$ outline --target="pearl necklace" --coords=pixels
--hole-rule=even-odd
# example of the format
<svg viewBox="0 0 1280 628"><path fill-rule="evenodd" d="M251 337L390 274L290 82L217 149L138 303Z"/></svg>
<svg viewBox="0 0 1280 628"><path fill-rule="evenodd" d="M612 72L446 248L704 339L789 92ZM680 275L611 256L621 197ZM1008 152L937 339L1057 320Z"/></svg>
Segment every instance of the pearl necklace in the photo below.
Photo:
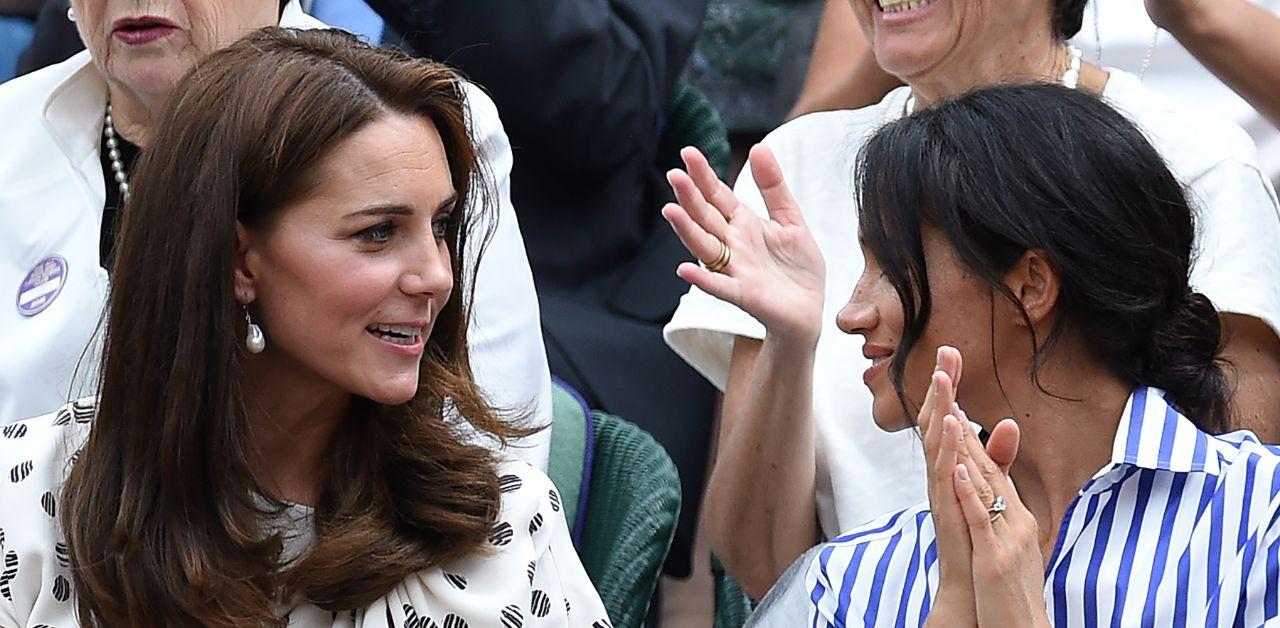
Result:
<svg viewBox="0 0 1280 628"><path fill-rule="evenodd" d="M119 140L113 124L112 108L109 102L106 107L103 131L113 174L119 189L122 205L127 203L130 197L130 189L128 178L119 148Z"/></svg>
<svg viewBox="0 0 1280 628"><path fill-rule="evenodd" d="M1078 47L1068 45L1068 50L1070 57L1067 70L1063 74L1060 79L1060 83L1064 86L1070 89L1077 89L1081 67L1082 52ZM913 93L908 98L905 104L905 114L910 115L914 113L916 105L916 100Z"/></svg>

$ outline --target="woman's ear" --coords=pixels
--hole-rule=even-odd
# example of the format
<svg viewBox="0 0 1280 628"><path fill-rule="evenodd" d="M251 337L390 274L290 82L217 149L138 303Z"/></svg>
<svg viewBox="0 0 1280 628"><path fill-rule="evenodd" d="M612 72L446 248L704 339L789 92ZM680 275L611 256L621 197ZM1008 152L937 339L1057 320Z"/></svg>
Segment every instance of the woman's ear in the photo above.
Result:
<svg viewBox="0 0 1280 628"><path fill-rule="evenodd" d="M236 264L234 272L234 290L237 301L242 305L247 305L255 300L256 296L254 276L252 267L257 265L250 262L254 257L251 245L252 236L249 230L237 220L236 225Z"/></svg>
<svg viewBox="0 0 1280 628"><path fill-rule="evenodd" d="M1051 316L1055 308L1060 292L1061 286L1058 274L1042 251L1031 249L1024 254L1005 276L1006 285L1018 300L1033 326L1037 326ZM1026 322L1019 313L1015 317L1015 324L1025 326Z"/></svg>

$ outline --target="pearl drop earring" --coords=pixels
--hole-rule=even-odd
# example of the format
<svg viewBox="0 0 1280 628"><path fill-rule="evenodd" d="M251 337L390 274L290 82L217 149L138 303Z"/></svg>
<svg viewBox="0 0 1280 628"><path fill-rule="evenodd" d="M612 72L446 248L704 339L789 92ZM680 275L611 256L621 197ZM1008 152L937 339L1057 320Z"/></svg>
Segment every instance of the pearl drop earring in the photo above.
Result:
<svg viewBox="0 0 1280 628"><path fill-rule="evenodd" d="M74 9L73 7L68 7L66 14L67 20L73 23L76 21Z"/></svg>
<svg viewBox="0 0 1280 628"><path fill-rule="evenodd" d="M264 335L259 325L253 323L248 312L245 307L246 330L245 347L249 353L256 354L261 353L265 348L266 343Z"/></svg>

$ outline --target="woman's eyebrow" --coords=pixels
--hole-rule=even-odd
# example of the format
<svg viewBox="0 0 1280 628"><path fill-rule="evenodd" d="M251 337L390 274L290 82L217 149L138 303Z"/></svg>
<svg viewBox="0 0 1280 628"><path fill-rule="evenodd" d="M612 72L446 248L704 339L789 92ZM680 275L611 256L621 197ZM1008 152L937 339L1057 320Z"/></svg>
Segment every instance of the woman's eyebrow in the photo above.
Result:
<svg viewBox="0 0 1280 628"><path fill-rule="evenodd" d="M405 205L397 204L386 204L384 205L377 205L358 210L347 214L345 217L349 218L371 216L396 215L412 215L414 212L413 208Z"/></svg>

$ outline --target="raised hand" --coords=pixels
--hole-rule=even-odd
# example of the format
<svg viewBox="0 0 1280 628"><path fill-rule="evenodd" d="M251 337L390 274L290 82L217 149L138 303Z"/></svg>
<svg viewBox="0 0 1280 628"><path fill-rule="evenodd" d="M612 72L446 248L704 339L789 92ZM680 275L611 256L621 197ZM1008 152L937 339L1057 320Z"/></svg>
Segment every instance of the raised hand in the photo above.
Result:
<svg viewBox="0 0 1280 628"><path fill-rule="evenodd" d="M971 564L978 624L984 626L1050 626L1044 602L1044 567L1039 542L1038 527L1034 517L1021 501L1004 465L992 460L972 429L964 429L961 435L962 443L958 463L953 467L954 487L963 515L972 549ZM1006 418L992 431L1016 452L1019 436L1016 422ZM992 511L998 499L1003 504L1003 510Z"/></svg>
<svg viewBox="0 0 1280 628"><path fill-rule="evenodd" d="M714 272L698 264L682 263L676 272L681 278L714 296L737 306L764 324L769 336L815 346L821 329L825 282L825 262L771 151L758 144L750 151L751 172L767 206L768 221L742 205L727 185L719 180L703 156L693 147L680 151L687 171L672 170L667 177L679 203L665 206L662 212L688 250L698 259L709 265L722 258L722 244L728 247L728 263Z"/></svg>
<svg viewBox="0 0 1280 628"><path fill-rule="evenodd" d="M928 495L935 531L939 569L939 587L928 621L928 626L977 626L977 620L971 563L971 549L968 530L955 492L955 486L952 478L963 442L961 421L956 396L963 366L959 351L950 347L940 347L937 352L937 360L930 386L917 417L917 423L922 432L928 478Z"/></svg>

